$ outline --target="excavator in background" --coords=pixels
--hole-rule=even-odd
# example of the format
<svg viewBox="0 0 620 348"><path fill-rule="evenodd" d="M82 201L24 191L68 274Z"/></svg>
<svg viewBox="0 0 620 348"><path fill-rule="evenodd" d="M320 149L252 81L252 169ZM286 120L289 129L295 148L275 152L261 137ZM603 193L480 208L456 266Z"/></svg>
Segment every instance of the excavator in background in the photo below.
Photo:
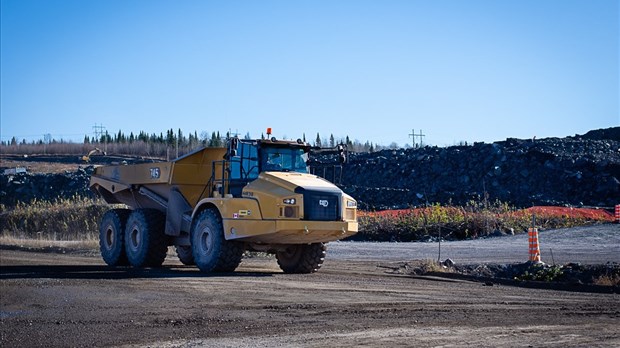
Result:
<svg viewBox="0 0 620 348"><path fill-rule="evenodd" d="M84 162L88 163L91 161L90 157L95 154L98 153L99 153L105 156L106 154L105 152L98 148L96 148L92 150L88 152L89 153L81 157L81 160Z"/></svg>

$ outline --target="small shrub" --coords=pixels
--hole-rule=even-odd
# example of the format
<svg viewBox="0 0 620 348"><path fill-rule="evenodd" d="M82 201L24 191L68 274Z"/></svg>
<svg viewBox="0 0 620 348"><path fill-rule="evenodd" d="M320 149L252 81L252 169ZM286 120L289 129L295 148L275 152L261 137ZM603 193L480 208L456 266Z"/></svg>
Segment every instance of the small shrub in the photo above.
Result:
<svg viewBox="0 0 620 348"><path fill-rule="evenodd" d="M612 275L606 274L605 275L601 275L593 279L593 283L596 285L607 286L620 286L620 275L616 274Z"/></svg>
<svg viewBox="0 0 620 348"><path fill-rule="evenodd" d="M360 225L358 234L349 239L354 240L381 241L396 241L403 242L441 239L458 240L482 237L499 232L504 233L524 233L532 224L532 215L536 214L536 226L542 229L550 229L572 227L591 223L608 221L606 216L589 216L577 210L575 214L568 214L559 213L563 208L538 207L523 210L511 207L506 203L497 201L491 204L480 204L473 201L463 207L443 206L436 204L421 208L388 211L370 212L360 211L358 221Z"/></svg>

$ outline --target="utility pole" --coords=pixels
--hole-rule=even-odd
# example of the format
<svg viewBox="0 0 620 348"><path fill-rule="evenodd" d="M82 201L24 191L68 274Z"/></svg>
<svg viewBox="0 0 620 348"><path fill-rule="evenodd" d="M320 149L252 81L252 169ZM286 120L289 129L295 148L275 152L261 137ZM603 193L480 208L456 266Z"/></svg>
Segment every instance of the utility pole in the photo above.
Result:
<svg viewBox="0 0 620 348"><path fill-rule="evenodd" d="M43 135L44 141L44 154L46 154L46 151L47 145L51 144L52 137L50 133L48 133Z"/></svg>
<svg viewBox="0 0 620 348"><path fill-rule="evenodd" d="M421 147L423 143L422 141L422 137L426 136L423 134L421 129L419 134L415 134L415 130L413 129L412 128L412 133L408 135L413 138L413 146L415 149L416 145L416 137L419 137L420 139L419 143L419 147Z"/></svg>
<svg viewBox="0 0 620 348"><path fill-rule="evenodd" d="M103 131L107 128L101 124L97 125L96 123L93 127L96 141L100 143L101 137L102 136L106 135L104 141L104 154L107 154L107 135L108 134Z"/></svg>
<svg viewBox="0 0 620 348"><path fill-rule="evenodd" d="M95 124L92 128L93 128L96 141L99 142L100 142L101 138L104 134L104 130L107 128L101 124L99 125Z"/></svg>

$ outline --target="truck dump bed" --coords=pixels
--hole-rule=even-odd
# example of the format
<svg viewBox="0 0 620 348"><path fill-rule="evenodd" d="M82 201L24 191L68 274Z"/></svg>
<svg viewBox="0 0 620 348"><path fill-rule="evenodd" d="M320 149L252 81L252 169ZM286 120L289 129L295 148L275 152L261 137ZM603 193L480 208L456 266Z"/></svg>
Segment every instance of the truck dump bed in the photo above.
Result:
<svg viewBox="0 0 620 348"><path fill-rule="evenodd" d="M165 206L171 195L171 189L175 186L192 208L206 194L211 190L210 181L213 177L215 182L222 180L223 171L213 163L222 160L226 152L226 148L204 148L170 162L149 163L129 165L118 165L97 167L91 177L90 188L101 195L107 203L122 203L134 208L149 208L161 210L165 210Z"/></svg>

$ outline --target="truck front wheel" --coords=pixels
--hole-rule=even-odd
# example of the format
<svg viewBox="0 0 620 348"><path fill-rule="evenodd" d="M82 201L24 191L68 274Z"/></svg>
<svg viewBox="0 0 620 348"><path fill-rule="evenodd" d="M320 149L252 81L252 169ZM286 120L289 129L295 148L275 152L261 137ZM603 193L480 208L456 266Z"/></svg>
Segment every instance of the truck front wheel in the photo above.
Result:
<svg viewBox="0 0 620 348"><path fill-rule="evenodd" d="M124 266L129 265L125 251L124 240L124 232L127 219L131 211L127 209L113 209L106 212L103 216L99 226L100 250L103 260L110 266Z"/></svg>
<svg viewBox="0 0 620 348"><path fill-rule="evenodd" d="M167 253L167 239L164 233L164 223L165 217L160 211L149 209L135 209L129 216L125 229L125 250L130 264L135 267L158 267L162 265Z"/></svg>
<svg viewBox="0 0 620 348"><path fill-rule="evenodd" d="M241 261L244 249L242 244L234 241L227 241L224 236L223 226L221 218L217 212L211 209L205 209L196 216L193 222L191 230L191 242L194 261L198 267L203 272L231 272L235 270Z"/></svg>
<svg viewBox="0 0 620 348"><path fill-rule="evenodd" d="M323 263L325 258L327 248L325 243L313 243L311 244L290 245L285 250L276 252L277 263L285 273L313 273L319 270Z"/></svg>

